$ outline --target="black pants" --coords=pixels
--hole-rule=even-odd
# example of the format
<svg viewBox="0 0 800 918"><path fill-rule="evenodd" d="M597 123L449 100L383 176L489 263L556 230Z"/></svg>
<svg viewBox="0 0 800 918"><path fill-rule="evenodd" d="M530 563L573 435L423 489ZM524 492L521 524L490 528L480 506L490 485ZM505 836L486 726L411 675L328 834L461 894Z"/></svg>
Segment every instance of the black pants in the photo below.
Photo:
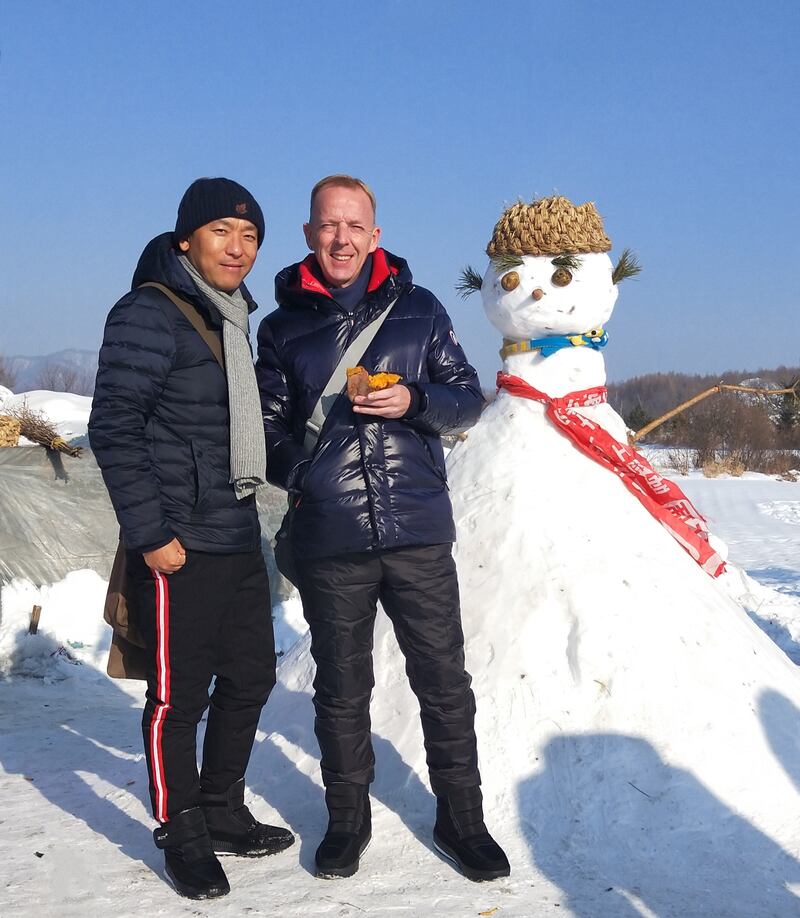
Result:
<svg viewBox="0 0 800 918"><path fill-rule="evenodd" d="M134 614L148 649L148 684L142 724L154 817L163 823L180 811L198 805L200 790L222 794L245 774L261 710L275 683L275 652L268 581L262 553L212 554L187 550L187 562L177 574L156 574L145 565L141 555L129 551L126 557ZM210 703L201 771L198 777L196 754L196 726ZM210 699L208 692L213 676L216 681Z"/></svg>
<svg viewBox="0 0 800 918"><path fill-rule="evenodd" d="M436 795L447 795L451 790L480 784L474 726L475 704L464 662L464 645L456 571L449 543L317 559L299 559L299 587L312 639L312 652L317 668L314 684L315 728L321 752L322 775L325 786L336 782L371 783L374 776L374 757L370 734L369 704L374 683L372 656L374 624L378 599L391 619L399 645L405 657L410 686L419 700L423 733L432 789Z"/></svg>

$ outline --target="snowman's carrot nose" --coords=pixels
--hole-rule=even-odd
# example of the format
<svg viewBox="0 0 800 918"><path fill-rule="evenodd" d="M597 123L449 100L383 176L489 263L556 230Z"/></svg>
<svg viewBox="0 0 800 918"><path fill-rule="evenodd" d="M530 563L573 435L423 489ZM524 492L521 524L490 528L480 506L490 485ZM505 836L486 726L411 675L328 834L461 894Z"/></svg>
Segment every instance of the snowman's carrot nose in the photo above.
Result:
<svg viewBox="0 0 800 918"><path fill-rule="evenodd" d="M544 291L540 288L535 288L532 293L532 296L535 301L539 301L542 297L546 295Z"/></svg>

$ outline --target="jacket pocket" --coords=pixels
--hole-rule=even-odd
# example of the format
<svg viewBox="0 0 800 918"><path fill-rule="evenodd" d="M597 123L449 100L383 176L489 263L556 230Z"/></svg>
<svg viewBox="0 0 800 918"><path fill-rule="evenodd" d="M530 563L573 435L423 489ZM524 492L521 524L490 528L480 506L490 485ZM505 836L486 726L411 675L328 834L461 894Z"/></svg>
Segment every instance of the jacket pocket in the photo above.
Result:
<svg viewBox="0 0 800 918"><path fill-rule="evenodd" d="M295 483L294 491L306 500L313 500L316 489L314 483L318 476L320 458L328 452L329 441L318 441L310 459L306 461L305 469L302 471L299 482ZM332 470L328 467L327 471L330 475Z"/></svg>
<svg viewBox="0 0 800 918"><path fill-rule="evenodd" d="M203 447L192 441L191 446L195 478L195 497L193 509L195 513L202 510L208 494L210 485L209 478L209 473L205 461Z"/></svg>
<svg viewBox="0 0 800 918"><path fill-rule="evenodd" d="M425 435L415 428L411 427L412 432L421 443L425 451L432 468L444 485L449 490L446 471L444 463L444 457L440 447L439 451L440 455L437 460L436 452L432 447Z"/></svg>

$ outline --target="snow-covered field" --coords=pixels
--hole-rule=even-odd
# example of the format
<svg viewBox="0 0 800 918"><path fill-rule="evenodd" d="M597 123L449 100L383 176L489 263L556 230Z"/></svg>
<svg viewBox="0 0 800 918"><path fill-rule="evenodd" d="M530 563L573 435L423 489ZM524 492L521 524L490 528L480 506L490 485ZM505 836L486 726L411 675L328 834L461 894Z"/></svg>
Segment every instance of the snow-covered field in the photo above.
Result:
<svg viewBox="0 0 800 918"><path fill-rule="evenodd" d="M793 666L728 602L731 598L796 663L800 662L800 485L757 475L709 480L695 474L679 482L729 548L732 564L714 588L725 596L716 613L701 616L695 600L675 621L647 613L647 596L666 589L663 573L645 566L635 595L643 616L625 620L604 594L583 591L552 551L544 608L499 609L493 572L509 559L492 556L503 521L485 521L485 554L467 528L459 564L472 595L464 596L468 661L478 696L478 730L489 827L509 852L513 874L507 879L477 886L460 876L432 848L434 802L427 785L418 718L385 620L376 629L376 686L373 704L377 779L373 787L373 840L358 874L349 880L325 881L313 877L313 853L327 822L318 772L310 689L313 672L298 598L291 598L274 609L277 645L282 654L278 685L263 714L248 775L248 804L261 819L290 825L299 840L292 849L265 860L226 859L232 894L207 904L180 899L161 877L162 855L154 848L139 724L143 684L110 681L103 672L110 633L100 618L106 583L92 570L75 570L60 582L39 588L21 579L2 586L0 623L0 916L200 915L361 916L580 916L584 918L786 918L800 914L800 837L794 825L800 774L795 738L800 732ZM767 686L777 673L792 690L757 692L758 712L742 727L763 733L740 808L725 772L742 772L727 750L710 742L693 772L677 736L664 729L669 755L656 749L659 718L694 721L710 712L709 737L720 722L726 730L749 690ZM515 636L552 642L564 595L579 627L569 633L569 665L606 665L616 684L598 682L593 671L563 682L555 657L551 669L526 669L535 648L513 655ZM73 396L29 392L29 406L46 411L67 437L84 435L88 403ZM631 620L638 633L632 644L654 682L632 687L624 649L598 645L598 627ZM709 582L675 549L686 597L704 595ZM630 730L608 729L621 706L630 712ZM32 605L43 607L38 635L27 634ZM723 669L718 676L696 665L706 652ZM737 655L727 663L718 648Z"/></svg>
<svg viewBox="0 0 800 918"><path fill-rule="evenodd" d="M537 851L511 850L511 878L477 886L459 876L433 851L430 837L433 803L424 777L399 756L392 741L376 736L378 779L374 787L374 838L358 875L349 881L321 881L312 876L313 852L326 823L320 787L312 778L316 756L310 696L299 688L305 641L290 649L302 627L296 601L276 610L283 678L264 713L248 777L250 807L261 817L289 824L298 836L297 846L269 860L226 860L232 895L209 904L180 900L160 876L161 856L153 846L139 727L140 684L109 681L102 672L108 633L100 620L105 584L94 572L80 571L41 591L18 581L3 589L0 631L0 665L6 678L0 687L0 916L97 915L186 915L391 916L431 914L447 916L634 915L709 915L692 909L692 885L709 879L682 875L682 853L661 850L653 874L666 877L675 894L673 910L652 910L629 883L625 862L630 851L608 852L605 863L618 866L603 877L573 877L575 887L597 891L584 910L576 906L575 889L561 888L537 868ZM713 529L728 542L731 558L750 575L733 574L724 589L743 597L752 617L796 659L800 659L800 485L748 474L740 479L681 478L682 487L708 515ZM792 875L776 875L762 915L800 915L800 902L784 884L800 893L800 851L783 852ZM489 819L500 839L518 798L513 775L483 772L488 788L506 787ZM742 912L736 897L737 883L721 874L715 916L755 917L750 905ZM381 692L380 674L373 707L379 721L396 702ZM43 606L39 635L26 635L29 611L35 602ZM796 787L800 786L800 762L781 762ZM800 710L780 710L800 730ZM293 715L291 723L274 723L276 710ZM415 730L416 712L399 712ZM772 843L761 835L759 848L766 856Z"/></svg>

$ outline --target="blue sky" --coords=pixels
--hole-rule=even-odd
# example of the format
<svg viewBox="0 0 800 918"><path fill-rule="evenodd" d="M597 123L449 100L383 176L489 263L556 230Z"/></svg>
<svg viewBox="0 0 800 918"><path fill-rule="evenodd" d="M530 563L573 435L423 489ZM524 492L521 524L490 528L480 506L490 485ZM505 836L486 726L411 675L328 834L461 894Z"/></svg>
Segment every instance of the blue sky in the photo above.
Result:
<svg viewBox="0 0 800 918"><path fill-rule="evenodd" d="M465 263L485 267L484 248L503 206L518 199L561 192L577 203L595 200L617 252L632 246L645 268L641 276L622 285L605 354L611 380L656 370L707 372L800 362L800 246L798 232L800 153L800 6L795 2L518 2L395 0L376 2L198 2L4 0L0 9L0 210L5 236L0 252L0 354L41 354L67 347L96 348L107 311L128 287L138 256L149 238L171 227L184 188L199 175L227 175L250 187L265 211L268 235L248 284L261 305L256 320L271 310L275 272L306 254L301 229L312 183L328 172L346 171L368 180L377 193L384 246L408 259L417 282L432 289L448 307L470 358L488 386L499 366L499 337L483 315L479 297L460 301L453 287Z"/></svg>

